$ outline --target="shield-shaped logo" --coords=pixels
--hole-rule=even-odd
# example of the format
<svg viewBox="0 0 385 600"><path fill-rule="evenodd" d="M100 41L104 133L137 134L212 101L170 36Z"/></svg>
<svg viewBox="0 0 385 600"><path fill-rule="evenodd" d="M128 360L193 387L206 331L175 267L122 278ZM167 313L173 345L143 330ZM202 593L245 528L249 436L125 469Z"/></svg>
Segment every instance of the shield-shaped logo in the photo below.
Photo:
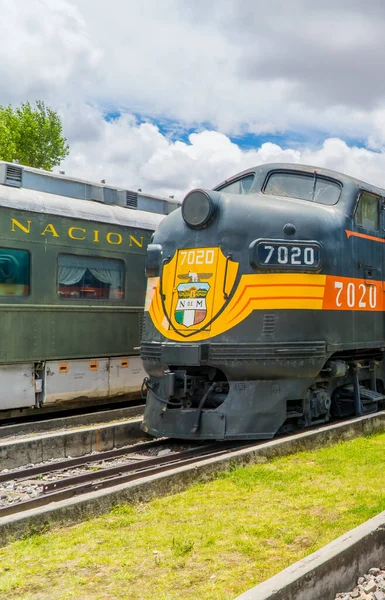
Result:
<svg viewBox="0 0 385 600"><path fill-rule="evenodd" d="M205 320L207 312L206 301L206 297L210 289L210 285L206 282L199 281L202 279L208 279L212 277L212 273L190 273L178 275L179 279L189 279L189 283L182 283L177 286L178 300L175 310L175 320L180 324L186 327L190 327L198 324Z"/></svg>

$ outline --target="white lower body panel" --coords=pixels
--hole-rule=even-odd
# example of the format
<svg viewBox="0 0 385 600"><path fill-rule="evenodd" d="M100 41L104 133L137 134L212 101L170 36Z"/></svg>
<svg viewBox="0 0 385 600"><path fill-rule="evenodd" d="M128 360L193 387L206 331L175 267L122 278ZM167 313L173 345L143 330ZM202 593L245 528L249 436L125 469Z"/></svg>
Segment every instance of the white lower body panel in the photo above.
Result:
<svg viewBox="0 0 385 600"><path fill-rule="evenodd" d="M38 365L32 364L0 365L0 411L38 406L56 405L68 402L90 400L116 397L139 392L145 374L140 357L134 356L129 357L49 361Z"/></svg>
<svg viewBox="0 0 385 600"><path fill-rule="evenodd" d="M34 364L22 363L23 364L5 365L0 366L0 410L8 410L16 408L34 407L35 401Z"/></svg>

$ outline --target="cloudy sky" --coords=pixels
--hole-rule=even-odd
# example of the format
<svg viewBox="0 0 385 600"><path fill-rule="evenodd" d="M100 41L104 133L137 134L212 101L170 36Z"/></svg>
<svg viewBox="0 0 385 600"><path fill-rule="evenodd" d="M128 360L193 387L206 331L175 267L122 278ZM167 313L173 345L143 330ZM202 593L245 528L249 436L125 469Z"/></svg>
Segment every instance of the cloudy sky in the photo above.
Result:
<svg viewBox="0 0 385 600"><path fill-rule="evenodd" d="M67 174L95 180L106 179L108 183L179 198L191 187L211 187L248 166L275 161L300 162L333 168L385 187L385 0L148 0L0 0L0 103L17 105L20 101L41 99L60 112L72 153L61 167Z"/></svg>

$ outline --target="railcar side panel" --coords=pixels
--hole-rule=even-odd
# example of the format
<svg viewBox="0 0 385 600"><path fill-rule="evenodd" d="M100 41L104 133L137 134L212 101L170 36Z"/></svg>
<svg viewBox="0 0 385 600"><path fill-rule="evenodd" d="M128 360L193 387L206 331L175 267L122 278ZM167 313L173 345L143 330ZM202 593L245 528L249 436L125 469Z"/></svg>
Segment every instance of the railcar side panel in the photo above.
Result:
<svg viewBox="0 0 385 600"><path fill-rule="evenodd" d="M0 359L0 378L2 390L0 397L0 410L55 404L77 400L115 397L139 392L143 374L140 360L137 355L143 316L145 250L153 230L98 222L83 218L76 218L8 208L0 206ZM88 281L79 284L79 277L83 272L83 279L90 273Z"/></svg>

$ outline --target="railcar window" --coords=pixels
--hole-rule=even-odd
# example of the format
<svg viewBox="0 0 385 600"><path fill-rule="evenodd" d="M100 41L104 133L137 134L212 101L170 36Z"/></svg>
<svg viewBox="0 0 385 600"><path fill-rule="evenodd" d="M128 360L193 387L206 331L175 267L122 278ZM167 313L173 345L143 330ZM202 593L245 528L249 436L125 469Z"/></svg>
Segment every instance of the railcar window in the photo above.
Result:
<svg viewBox="0 0 385 600"><path fill-rule="evenodd" d="M275 172L270 175L266 184L263 190L264 194L296 198L315 202L330 205L337 203L341 192L341 185L337 182L320 176L316 173L305 174L294 172Z"/></svg>
<svg viewBox="0 0 385 600"><path fill-rule="evenodd" d="M248 175L220 188L218 191L221 191L226 193L237 194L241 194L241 195L249 193L254 179L254 175Z"/></svg>
<svg viewBox="0 0 385 600"><path fill-rule="evenodd" d="M115 301L124 299L124 264L122 260L94 257L90 257L67 254L59 254L58 259L58 270L57 275L58 295L64 299L71 299L86 298L89 300L113 300Z"/></svg>
<svg viewBox="0 0 385 600"><path fill-rule="evenodd" d="M379 217L380 197L367 192L362 192L359 199L355 219L357 225L369 230L379 230Z"/></svg>
<svg viewBox="0 0 385 600"><path fill-rule="evenodd" d="M29 295L30 291L30 255L28 251L5 248L0 248L0 296L20 297Z"/></svg>

